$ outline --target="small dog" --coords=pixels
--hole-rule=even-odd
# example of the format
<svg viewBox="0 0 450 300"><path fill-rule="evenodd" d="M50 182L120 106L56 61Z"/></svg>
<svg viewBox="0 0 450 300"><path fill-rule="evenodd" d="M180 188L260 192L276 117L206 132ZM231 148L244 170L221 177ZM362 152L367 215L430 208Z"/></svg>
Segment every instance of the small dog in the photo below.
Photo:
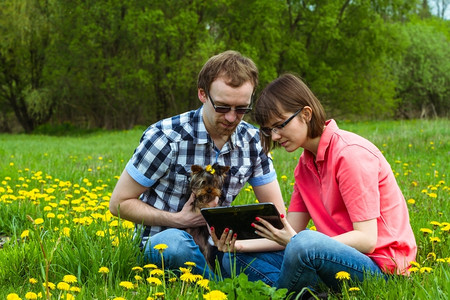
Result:
<svg viewBox="0 0 450 300"><path fill-rule="evenodd" d="M205 166L204 170L200 165L191 165L191 171L190 187L195 196L192 206L192 210L197 212L206 207L216 206L217 204L211 206L211 202L216 201L216 197L220 197L222 188L226 174L230 168L229 166L221 166L217 164ZM212 247L208 241L210 235L207 226L188 228L186 230L194 239L194 240L199 247L207 262L210 267L214 264L214 257L212 257L211 249Z"/></svg>

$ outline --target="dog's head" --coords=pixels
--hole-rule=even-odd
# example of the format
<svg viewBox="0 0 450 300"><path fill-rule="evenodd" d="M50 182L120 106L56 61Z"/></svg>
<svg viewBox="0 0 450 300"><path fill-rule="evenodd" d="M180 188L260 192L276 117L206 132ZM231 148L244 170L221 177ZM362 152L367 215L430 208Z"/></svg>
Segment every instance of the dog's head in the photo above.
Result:
<svg viewBox="0 0 450 300"><path fill-rule="evenodd" d="M208 204L216 199L216 197L220 197L222 188L226 174L230 168L229 166L221 166L217 164L209 165L204 168L198 165L192 165L191 170L191 175L190 186L192 191L195 195L195 201L194 199L193 209L199 209L204 208L209 206Z"/></svg>

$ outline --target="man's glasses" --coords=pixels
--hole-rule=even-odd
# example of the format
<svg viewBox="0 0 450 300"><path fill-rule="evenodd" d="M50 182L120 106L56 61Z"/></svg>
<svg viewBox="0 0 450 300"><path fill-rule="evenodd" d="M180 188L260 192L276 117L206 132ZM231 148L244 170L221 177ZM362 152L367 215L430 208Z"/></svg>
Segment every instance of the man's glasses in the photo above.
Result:
<svg viewBox="0 0 450 300"><path fill-rule="evenodd" d="M231 107L227 106L216 106L213 100L208 91L205 91L208 98L209 98L214 109L217 113L227 113L231 111L232 110L234 110L236 113L241 115L250 113L252 110L252 109L253 93L251 97L251 102L249 106L244 108L236 108L232 109Z"/></svg>
<svg viewBox="0 0 450 300"><path fill-rule="evenodd" d="M261 127L260 130L263 134L263 135L267 137L271 137L272 133L272 132L276 134L281 130L294 118L301 112L303 108L302 108L297 111L294 114L281 124L276 126L272 128L266 127Z"/></svg>

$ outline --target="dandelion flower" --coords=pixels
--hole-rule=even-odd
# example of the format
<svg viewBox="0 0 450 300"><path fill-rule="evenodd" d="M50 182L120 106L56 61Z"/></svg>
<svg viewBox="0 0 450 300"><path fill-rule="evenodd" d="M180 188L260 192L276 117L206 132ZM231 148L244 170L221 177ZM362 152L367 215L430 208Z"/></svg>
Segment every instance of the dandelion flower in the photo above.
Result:
<svg viewBox="0 0 450 300"><path fill-rule="evenodd" d="M154 264L147 264L142 267L144 268L150 268L155 269L158 267Z"/></svg>
<svg viewBox="0 0 450 300"><path fill-rule="evenodd" d="M433 231L431 229L427 228L421 228L420 231L424 234L431 234Z"/></svg>
<svg viewBox="0 0 450 300"><path fill-rule="evenodd" d="M121 297L116 297L112 300L127 300L125 298Z"/></svg>
<svg viewBox="0 0 450 300"><path fill-rule="evenodd" d="M77 277L73 275L66 275L63 277L63 281L67 283L77 283Z"/></svg>
<svg viewBox="0 0 450 300"><path fill-rule="evenodd" d="M34 284L36 284L38 282L37 279L34 278L30 278L29 281L29 283Z"/></svg>
<svg viewBox="0 0 450 300"><path fill-rule="evenodd" d="M105 274L109 273L109 269L106 267L100 267L98 272L101 273Z"/></svg>
<svg viewBox="0 0 450 300"><path fill-rule="evenodd" d="M426 273L424 272L431 273L432 269L431 267L423 267L421 268L420 269L420 273Z"/></svg>
<svg viewBox="0 0 450 300"><path fill-rule="evenodd" d="M415 202L415 199L411 198L407 200L408 204L415 204L416 200Z"/></svg>
<svg viewBox="0 0 450 300"><path fill-rule="evenodd" d="M165 249L166 249L169 247L165 244L159 244L155 246L154 245L154 249L158 250L161 254Z"/></svg>
<svg viewBox="0 0 450 300"><path fill-rule="evenodd" d="M419 268L417 267L411 267L407 270L411 273L415 273L419 271Z"/></svg>
<svg viewBox="0 0 450 300"><path fill-rule="evenodd" d="M360 291L360 288L356 287L353 287L349 288L350 293L351 292L356 291Z"/></svg>
<svg viewBox="0 0 450 300"><path fill-rule="evenodd" d="M198 281L197 280L197 285L198 285L206 289L209 289L209 280L207 279L202 279Z"/></svg>
<svg viewBox="0 0 450 300"><path fill-rule="evenodd" d="M179 267L179 270L183 273L189 273L192 271L190 269L182 267Z"/></svg>
<svg viewBox="0 0 450 300"><path fill-rule="evenodd" d="M339 280L348 280L350 279L350 275L349 273L344 271L339 271L341 272L336 273L335 278Z"/></svg>
<svg viewBox="0 0 450 300"><path fill-rule="evenodd" d="M78 292L78 294L81 290L81 288L74 286L70 288L70 291L73 292Z"/></svg>
<svg viewBox="0 0 450 300"><path fill-rule="evenodd" d="M41 218L38 218L34 220L34 224L37 225L43 224L44 222L45 221Z"/></svg>
<svg viewBox="0 0 450 300"><path fill-rule="evenodd" d="M197 265L193 262L185 262L185 265L194 267Z"/></svg>
<svg viewBox="0 0 450 300"><path fill-rule="evenodd" d="M124 287L126 289L133 289L134 287L133 283L132 283L128 281L123 281L119 283L119 286Z"/></svg>
<svg viewBox="0 0 450 300"><path fill-rule="evenodd" d="M134 277L136 281L142 281L143 279L141 276L137 275L134 276Z"/></svg>
<svg viewBox="0 0 450 300"><path fill-rule="evenodd" d="M420 267L420 264L415 261L411 261L410 264L411 265L416 267Z"/></svg>
<svg viewBox="0 0 450 300"><path fill-rule="evenodd" d="M439 237L430 237L430 241L434 243L437 243L441 242L441 241Z"/></svg>
<svg viewBox="0 0 450 300"><path fill-rule="evenodd" d="M164 271L160 269L155 269L151 271L150 274L150 275L155 276L160 276L164 275Z"/></svg>
<svg viewBox="0 0 450 300"><path fill-rule="evenodd" d="M56 287L57 287L57 289L65 291L69 291L70 287L70 285L68 283L64 282L59 282Z"/></svg>
<svg viewBox="0 0 450 300"><path fill-rule="evenodd" d="M23 239L29 236L29 230L24 230L21 235L22 240Z"/></svg>
<svg viewBox="0 0 450 300"><path fill-rule="evenodd" d="M288 179L286 175L282 175L281 178L283 181L287 181L287 179Z"/></svg>
<svg viewBox="0 0 450 300"><path fill-rule="evenodd" d="M430 258L434 260L436 260L436 254L433 252L431 252L427 254L427 259Z"/></svg>
<svg viewBox="0 0 450 300"><path fill-rule="evenodd" d="M17 300L21 299L18 294L14 293L9 293L11 294L8 294L6 299L9 300Z"/></svg>
<svg viewBox="0 0 450 300"><path fill-rule="evenodd" d="M217 290L214 290L208 293L203 295L203 298L207 300L223 300L227 299L227 295L221 291Z"/></svg>
<svg viewBox="0 0 450 300"><path fill-rule="evenodd" d="M162 283L160 279L155 277L149 277L145 280L150 284L157 285L161 285Z"/></svg>
<svg viewBox="0 0 450 300"><path fill-rule="evenodd" d="M132 268L132 270L138 272L142 272L143 270L143 268L139 266L136 266Z"/></svg>
<svg viewBox="0 0 450 300"><path fill-rule="evenodd" d="M197 278L196 277L194 274L190 273L185 273L180 276L180 278L181 280L187 282L195 282Z"/></svg>
<svg viewBox="0 0 450 300"><path fill-rule="evenodd" d="M46 287L48 286L49 289L53 290L57 287L56 286L54 283L50 282L49 281L47 285L44 281L43 286Z"/></svg>
<svg viewBox="0 0 450 300"><path fill-rule="evenodd" d="M25 294L25 298L30 300L34 300L38 298L37 294L33 292L28 292Z"/></svg>

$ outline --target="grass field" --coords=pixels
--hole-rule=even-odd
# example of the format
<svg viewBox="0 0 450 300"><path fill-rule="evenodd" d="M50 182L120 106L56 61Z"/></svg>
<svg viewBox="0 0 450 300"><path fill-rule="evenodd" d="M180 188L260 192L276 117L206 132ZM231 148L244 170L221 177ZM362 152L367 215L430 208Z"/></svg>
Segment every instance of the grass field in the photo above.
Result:
<svg viewBox="0 0 450 300"><path fill-rule="evenodd" d="M243 276L218 282L211 282L189 273L189 263L181 273L160 270L140 262L138 249L132 239L132 225L111 216L108 210L108 201L118 177L138 143L142 129L120 132L96 132L79 136L11 135L0 134L0 238L2 246L0 250L0 299L40 299L163 299L221 299L226 294L229 299L279 299L286 296L283 290L277 291L260 283L249 283ZM413 230L419 247L417 261L413 266L409 277L394 277L388 281L366 280L363 284L344 280L342 293L330 293L330 299L448 299L450 295L450 215L448 175L450 151L450 120L413 120L358 123L338 122L340 127L357 133L369 139L381 149L389 162L407 201ZM286 205L288 205L292 188L293 171L301 152L289 153L277 148L272 154ZM250 188L246 187L236 199L235 204L256 202Z"/></svg>

